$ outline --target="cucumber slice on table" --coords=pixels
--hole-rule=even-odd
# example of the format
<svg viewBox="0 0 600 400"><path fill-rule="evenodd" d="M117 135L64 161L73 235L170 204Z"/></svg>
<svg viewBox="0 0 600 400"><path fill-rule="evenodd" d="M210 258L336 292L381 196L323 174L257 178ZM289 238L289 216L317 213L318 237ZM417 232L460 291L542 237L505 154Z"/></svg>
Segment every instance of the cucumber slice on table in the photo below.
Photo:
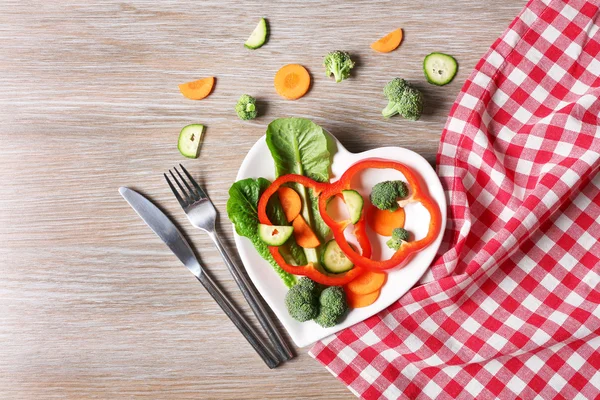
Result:
<svg viewBox="0 0 600 400"><path fill-rule="evenodd" d="M247 40L244 44L245 47L249 49L257 49L262 46L265 42L267 37L268 31L267 23L265 18L261 18L258 24L253 31Z"/></svg>
<svg viewBox="0 0 600 400"><path fill-rule="evenodd" d="M458 67L456 60L451 56L446 54L434 52L426 56L423 63L423 67L424 73L429 83L440 86L450 83L456 74Z"/></svg>
<svg viewBox="0 0 600 400"><path fill-rule="evenodd" d="M338 244L335 240L331 240L326 243L322 256L321 262L323 266L328 272L333 273L340 273L345 272L353 268L354 265L347 257L343 252Z"/></svg>
<svg viewBox="0 0 600 400"><path fill-rule="evenodd" d="M293 226L280 226L260 224L258 226L258 234L261 240L270 246L281 246L289 239L293 232Z"/></svg>
<svg viewBox="0 0 600 400"><path fill-rule="evenodd" d="M361 216L364 202L362 197L357 191L353 190L343 190L342 193L350 218L352 224L356 224L359 220Z"/></svg>
<svg viewBox="0 0 600 400"><path fill-rule="evenodd" d="M181 130L178 141L178 148L181 154L186 157L191 158L197 158L199 154L200 145L204 129L204 125L200 124L192 124L186 126Z"/></svg>

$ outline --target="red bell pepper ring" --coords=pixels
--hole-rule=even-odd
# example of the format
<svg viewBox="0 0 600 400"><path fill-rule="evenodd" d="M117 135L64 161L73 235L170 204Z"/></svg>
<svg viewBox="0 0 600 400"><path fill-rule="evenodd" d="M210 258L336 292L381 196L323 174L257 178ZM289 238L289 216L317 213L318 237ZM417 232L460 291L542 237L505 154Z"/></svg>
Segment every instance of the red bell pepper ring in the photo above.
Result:
<svg viewBox="0 0 600 400"><path fill-rule="evenodd" d="M309 263L303 266L295 266L287 263L276 246L269 246L269 250L275 260L280 267L287 272L296 275L306 276L314 281L327 286L341 286L353 280L363 272L362 268L355 267L347 272L339 274L329 274L319 269L313 263ZM316 196L318 195L329 187L329 183L319 183L305 176L294 174L288 174L277 178L265 191L261 196L258 206L258 217L261 224L273 225L266 214L267 204L271 196L284 184L291 182L297 183L313 190ZM361 237L362 242L366 241L369 251L365 256L370 256L370 245L367 238L363 220L361 227L362 231L358 233L357 238Z"/></svg>
<svg viewBox="0 0 600 400"><path fill-rule="evenodd" d="M437 237L441 229L441 215L439 207L430 195L423 190L418 177L412 170L403 164L395 161L376 159L367 159L354 164L341 176L339 180L327 186L322 192L319 198L319 210L324 221L331 229L335 239L346 256L358 267L371 270L387 270L400 264L412 254L430 245ZM351 180L355 174L363 170L372 168L379 169L395 169L405 176L412 195L402 203L419 202L426 208L430 215L430 221L427 235L422 239L410 242L404 242L390 259L381 261L372 260L368 257L357 253L347 241L343 233L349 221L338 222L329 216L326 209L328 200L342 191L350 189Z"/></svg>
<svg viewBox="0 0 600 400"><path fill-rule="evenodd" d="M367 258L370 258L372 253L372 248L368 237L366 231L366 225L367 227L364 211L363 211L358 221L354 225L354 229L353 233L357 240L361 248L361 255ZM343 221L337 222L338 226L343 226L342 232L350 223L349 219ZM341 200L344 201L343 195L341 191L331 197L337 197ZM322 214L321 208L319 207L320 214ZM329 183L328 187L331 185Z"/></svg>

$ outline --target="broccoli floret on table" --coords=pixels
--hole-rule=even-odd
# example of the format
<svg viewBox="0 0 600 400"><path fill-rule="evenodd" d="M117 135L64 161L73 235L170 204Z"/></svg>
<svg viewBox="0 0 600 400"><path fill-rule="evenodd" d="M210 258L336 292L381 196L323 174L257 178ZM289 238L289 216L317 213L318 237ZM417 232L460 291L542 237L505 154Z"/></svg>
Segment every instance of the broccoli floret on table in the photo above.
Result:
<svg viewBox="0 0 600 400"><path fill-rule="evenodd" d="M314 318L319 314L319 305L318 298L315 292L315 283L309 279L303 278L294 286L286 293L285 302L286 306L291 317L301 322L305 322Z"/></svg>
<svg viewBox="0 0 600 400"><path fill-rule="evenodd" d="M397 180L395 181L384 181L376 184L372 189L370 198L371 203L376 207L382 210L387 210L394 211L398 209L397 201L407 196L408 194L408 186L402 181Z"/></svg>
<svg viewBox="0 0 600 400"><path fill-rule="evenodd" d="M331 327L336 325L340 317L346 312L347 308L346 297L343 288L339 286L334 286L324 289L319 297L320 309L318 316L315 318L315 322L324 327Z"/></svg>
<svg viewBox="0 0 600 400"><path fill-rule="evenodd" d="M257 114L256 105L256 99L249 95L245 94L240 97L237 103L235 109L237 114L240 119L245 120L250 120L256 118Z"/></svg>
<svg viewBox="0 0 600 400"><path fill-rule="evenodd" d="M391 239L386 242L387 246L392 249L398 251L401 246L402 242L407 242L409 237L408 231L402 228L396 228L392 231L392 235Z"/></svg>
<svg viewBox="0 0 600 400"><path fill-rule="evenodd" d="M349 54L344 51L332 51L325 56L323 65L326 67L326 74L329 78L333 74L334 78L336 82L340 82L350 76L350 70L354 67L354 63L351 59Z"/></svg>
<svg viewBox="0 0 600 400"><path fill-rule="evenodd" d="M398 112L401 115L406 119L415 121L419 119L422 113L423 109L423 97L422 93L418 90L409 86L406 89L397 106Z"/></svg>
<svg viewBox="0 0 600 400"><path fill-rule="evenodd" d="M405 118L411 120L417 120L420 118L423 108L423 95L419 90L413 87L403 79L399 78L395 78L384 87L384 94L388 100L388 104L382 111L382 115L387 118L399 114Z"/></svg>

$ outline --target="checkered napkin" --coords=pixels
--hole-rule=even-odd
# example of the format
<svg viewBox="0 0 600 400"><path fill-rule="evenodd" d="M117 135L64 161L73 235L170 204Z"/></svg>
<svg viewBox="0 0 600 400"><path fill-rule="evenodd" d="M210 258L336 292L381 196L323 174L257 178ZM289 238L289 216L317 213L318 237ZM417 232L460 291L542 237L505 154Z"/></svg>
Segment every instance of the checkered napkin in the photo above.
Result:
<svg viewBox="0 0 600 400"><path fill-rule="evenodd" d="M438 154L438 171L449 202L448 225L439 254L424 281L383 312L316 344L309 352L358 396L366 399L391 398L452 398L503 399L600 398L600 111L600 1L532 0L480 61L462 89L446 123Z"/></svg>

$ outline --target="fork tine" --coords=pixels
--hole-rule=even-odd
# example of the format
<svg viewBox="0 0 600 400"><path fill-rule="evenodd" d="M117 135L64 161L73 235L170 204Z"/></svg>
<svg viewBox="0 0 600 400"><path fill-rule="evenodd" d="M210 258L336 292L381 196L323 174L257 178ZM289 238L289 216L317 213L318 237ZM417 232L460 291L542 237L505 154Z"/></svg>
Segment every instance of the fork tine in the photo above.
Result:
<svg viewBox="0 0 600 400"><path fill-rule="evenodd" d="M193 202L193 200L183 187L177 178L170 169L169 172L171 176L181 191L183 195L185 198L187 204L189 204Z"/></svg>
<svg viewBox="0 0 600 400"><path fill-rule="evenodd" d="M182 164L179 164L182 169L191 182L198 192L199 196L200 194L200 199L203 199L208 197L204 191L197 183L193 178L189 172L185 169Z"/></svg>
<svg viewBox="0 0 600 400"><path fill-rule="evenodd" d="M175 171L188 190L191 195L191 196L194 201L198 201L200 199L198 193L191 188L187 182L180 173L178 169L175 166Z"/></svg>
<svg viewBox="0 0 600 400"><path fill-rule="evenodd" d="M166 174L167 173L163 174L167 182L173 193L177 199L182 208L183 208L186 206L186 202L182 199L178 192L171 182Z"/></svg>

